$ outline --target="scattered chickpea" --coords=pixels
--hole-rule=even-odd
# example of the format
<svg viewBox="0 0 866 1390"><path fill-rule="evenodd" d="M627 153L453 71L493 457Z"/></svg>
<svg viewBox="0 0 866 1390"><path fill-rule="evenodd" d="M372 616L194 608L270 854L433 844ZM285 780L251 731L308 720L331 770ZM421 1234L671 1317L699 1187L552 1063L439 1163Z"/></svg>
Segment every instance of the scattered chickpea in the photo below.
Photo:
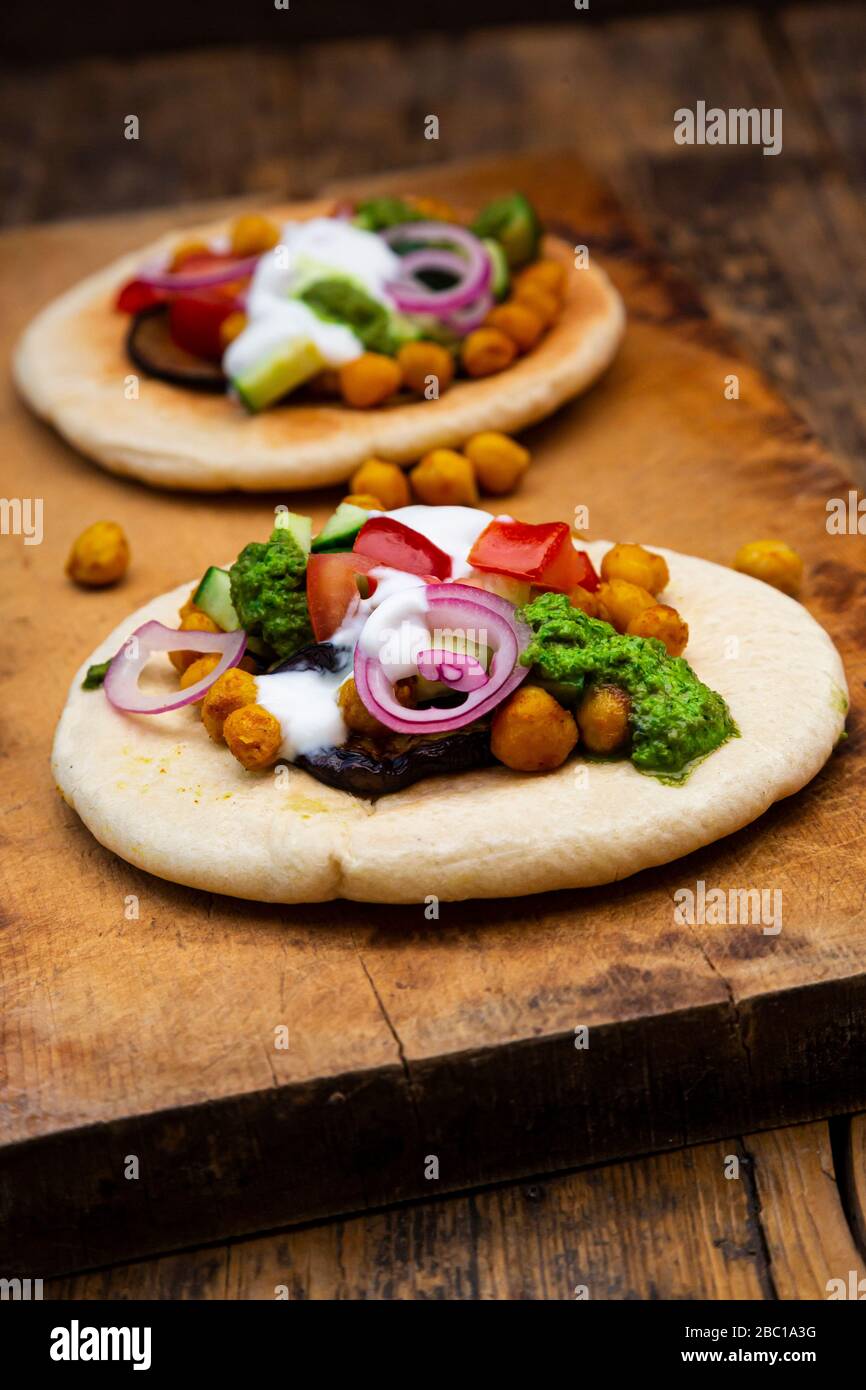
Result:
<svg viewBox="0 0 866 1390"><path fill-rule="evenodd" d="M381 499L383 509L389 510L408 505L410 501L410 491L408 482L404 471L394 463L370 457L352 476L350 486L353 494L368 494Z"/></svg>
<svg viewBox="0 0 866 1390"><path fill-rule="evenodd" d="M354 679L350 677L339 688L337 700L344 721L349 729L354 732L376 738L387 738L391 732L385 725L369 712L358 694Z"/></svg>
<svg viewBox="0 0 866 1390"><path fill-rule="evenodd" d="M199 681L209 676L219 663L221 659L220 654L206 654L199 657L188 666L181 674L179 683L180 689L188 689ZM237 668L255 675L258 668L253 659L245 655L238 664Z"/></svg>
<svg viewBox="0 0 866 1390"><path fill-rule="evenodd" d="M647 550L641 545L629 543L619 543L606 553L601 563L601 575L604 580L620 579L638 585L654 595L662 591L670 581L668 567L663 557Z"/></svg>
<svg viewBox="0 0 866 1390"><path fill-rule="evenodd" d="M181 268L186 261L195 256L211 254L211 249L208 243L202 239L188 238L179 242L174 249L170 263L170 270L175 271Z"/></svg>
<svg viewBox="0 0 866 1390"><path fill-rule="evenodd" d="M130 558L129 546L123 531L117 523L109 521L99 521L86 528L73 543L66 565L66 573L77 584L87 587L103 587L117 582L126 572Z"/></svg>
<svg viewBox="0 0 866 1390"><path fill-rule="evenodd" d="M626 629L628 634L648 638L656 638L662 642L671 656L680 656L688 644L689 632L688 625L673 607L661 603L646 608L634 617Z"/></svg>
<svg viewBox="0 0 866 1390"><path fill-rule="evenodd" d="M231 229L230 242L232 254L239 257L246 257L261 254L275 247L279 241L279 228L273 220L261 214L244 214L235 219Z"/></svg>
<svg viewBox="0 0 866 1390"><path fill-rule="evenodd" d="M219 335L222 346L227 347L247 327L247 316L241 311L235 311L228 315L219 326Z"/></svg>
<svg viewBox="0 0 866 1390"><path fill-rule="evenodd" d="M229 715L242 707L255 703L257 694L257 687L255 679L250 673L235 667L225 672L208 690L203 700L201 712L202 721L210 737L217 742L222 742L224 724Z"/></svg>
<svg viewBox="0 0 866 1390"><path fill-rule="evenodd" d="M485 320L485 325L501 330L514 342L519 351L525 352L530 350L538 341L544 330L544 325L539 317L528 305L517 300L511 300L492 309Z"/></svg>
<svg viewBox="0 0 866 1390"><path fill-rule="evenodd" d="M218 633L222 631L218 624L208 615L197 608L181 620L179 627L179 632L192 631L211 633ZM178 672L183 672L194 662L198 660L202 653L196 651L179 649L169 653L170 659Z"/></svg>
<svg viewBox="0 0 866 1390"><path fill-rule="evenodd" d="M516 289L529 287L542 290L558 299L562 298L566 292L567 276L565 268L561 262L550 259L541 259L531 264L519 273L516 279Z"/></svg>
<svg viewBox="0 0 866 1390"><path fill-rule="evenodd" d="M613 579L601 583L597 592L598 608L598 616L611 623L619 632L624 633L632 621L644 609L655 605L654 596L642 587L622 579Z"/></svg>
<svg viewBox="0 0 866 1390"><path fill-rule="evenodd" d="M277 761L282 743L282 729L279 721L272 713L255 703L245 705L229 714L224 723L223 736L230 751L247 770L256 771L265 769Z"/></svg>
<svg viewBox="0 0 866 1390"><path fill-rule="evenodd" d="M620 749L629 740L629 718L631 703L628 694L620 687L614 684L603 684L591 688L584 696L577 710L576 718L582 741L589 751L598 754L610 754Z"/></svg>
<svg viewBox="0 0 866 1390"><path fill-rule="evenodd" d="M525 283L516 287L514 294L514 300L528 307L540 320L544 327L549 327L558 316L560 308L560 302L553 294L535 284Z"/></svg>
<svg viewBox="0 0 866 1390"><path fill-rule="evenodd" d="M383 511L388 510L380 498L368 493L358 494L350 494L342 499L343 503L352 505L369 510Z"/></svg>
<svg viewBox="0 0 866 1390"><path fill-rule="evenodd" d="M564 762L578 742L578 727L572 715L541 687L522 685L498 708L493 719L491 734L491 749L497 759L512 769L525 772L548 771L557 768Z"/></svg>
<svg viewBox="0 0 866 1390"><path fill-rule="evenodd" d="M473 465L467 457L453 450L441 448L432 450L411 470L410 477L413 490L419 501L428 505L459 505L474 506L478 500L478 493Z"/></svg>
<svg viewBox="0 0 866 1390"><path fill-rule="evenodd" d="M796 597L799 593L803 576L803 563L799 554L784 542L775 540L761 540L745 544L738 550L734 562L735 569L771 585L792 597Z"/></svg>
<svg viewBox="0 0 866 1390"><path fill-rule="evenodd" d="M581 610L591 617L599 617L599 603L595 593L590 592L581 586L577 586L568 593L568 598L571 605Z"/></svg>
<svg viewBox="0 0 866 1390"><path fill-rule="evenodd" d="M435 378L437 394L441 395L450 385L454 376L454 360L450 351L439 343L421 340L404 344L397 353L397 360L403 375L405 385L416 394L423 395L427 392L431 377Z"/></svg>
<svg viewBox="0 0 866 1390"><path fill-rule="evenodd" d="M469 333L462 343L461 356L463 364L470 376L481 377L496 373L510 366L517 354L517 349L513 340L499 329L482 327Z"/></svg>
<svg viewBox="0 0 866 1390"><path fill-rule="evenodd" d="M478 482L483 490L494 495L501 495L511 492L530 463L530 452L507 435L494 431L485 431L471 437L464 446L464 450L474 467Z"/></svg>
<svg viewBox="0 0 866 1390"><path fill-rule="evenodd" d="M398 390L402 381L402 374L399 366L394 359L383 354L367 352L338 369L341 395L347 404L357 408L368 408L381 404Z"/></svg>

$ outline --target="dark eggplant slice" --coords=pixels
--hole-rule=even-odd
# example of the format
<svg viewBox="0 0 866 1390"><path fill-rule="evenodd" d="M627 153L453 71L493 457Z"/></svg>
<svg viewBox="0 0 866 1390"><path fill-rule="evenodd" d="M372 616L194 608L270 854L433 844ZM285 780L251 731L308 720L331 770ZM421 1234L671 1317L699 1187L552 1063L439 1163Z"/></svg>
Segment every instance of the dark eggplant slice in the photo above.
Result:
<svg viewBox="0 0 866 1390"><path fill-rule="evenodd" d="M489 765L494 761L490 748L490 732L487 726L475 725L450 733L418 736L396 735L385 744L354 734L346 744L297 757L296 765L328 785L364 796L373 796L397 791L429 776L461 772Z"/></svg>
<svg viewBox="0 0 866 1390"><path fill-rule="evenodd" d="M195 356L177 345L170 335L167 310L159 305L136 316L131 323L126 342L127 353L134 364L146 374L172 384L195 390L216 393L226 391L227 380L218 364Z"/></svg>
<svg viewBox="0 0 866 1390"><path fill-rule="evenodd" d="M310 670L337 674L348 671L353 663L353 651L349 648L336 646L329 642L314 642L305 646L290 656L274 664L270 669L269 673L273 674L281 672Z"/></svg>

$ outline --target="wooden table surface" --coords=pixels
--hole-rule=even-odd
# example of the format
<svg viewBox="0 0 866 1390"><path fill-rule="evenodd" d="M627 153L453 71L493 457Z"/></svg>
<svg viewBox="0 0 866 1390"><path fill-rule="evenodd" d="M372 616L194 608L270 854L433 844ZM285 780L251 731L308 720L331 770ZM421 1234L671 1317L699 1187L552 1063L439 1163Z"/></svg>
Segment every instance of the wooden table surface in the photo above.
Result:
<svg viewBox="0 0 866 1390"><path fill-rule="evenodd" d="M46 107L33 99L47 79L69 120L38 120L15 147L2 149L7 218L21 220L238 192L311 192L330 177L555 142L577 145L641 212L671 256L696 276L715 310L806 414L849 470L863 477L864 409L857 379L864 348L862 16L853 5L789 10L768 21L745 10L563 30L494 31L457 40L441 37L318 46L299 55L257 50L74 64L60 73L9 73L2 100L9 114ZM589 1284L591 1296L823 1297L826 1281L862 1267L864 1160L862 1121L821 1122L522 1185L455 1197L80 1277L51 1288L60 1295L272 1296L284 1284L293 1297L572 1297L574 1284ZM671 142L671 112L701 96L726 105L784 106L785 155L757 160L753 150L717 150L712 164L690 150L686 174ZM132 160L105 119L108 111L140 113L143 136ZM425 144L421 131L427 110L440 114L441 141ZM739 1183L719 1175L730 1153L745 1159Z"/></svg>

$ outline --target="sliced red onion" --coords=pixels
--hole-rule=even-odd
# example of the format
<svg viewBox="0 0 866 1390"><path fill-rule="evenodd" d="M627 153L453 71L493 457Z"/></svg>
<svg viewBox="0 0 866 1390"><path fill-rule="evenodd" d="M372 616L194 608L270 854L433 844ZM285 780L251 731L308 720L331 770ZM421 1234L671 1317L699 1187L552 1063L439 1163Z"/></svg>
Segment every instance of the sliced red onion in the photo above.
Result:
<svg viewBox="0 0 866 1390"><path fill-rule="evenodd" d="M460 334L467 334L482 324L492 308L494 301L493 296L488 289L478 300L469 305L446 316L443 321L447 327Z"/></svg>
<svg viewBox="0 0 866 1390"><path fill-rule="evenodd" d="M486 685L489 679L487 672L477 658L465 652L453 652L444 648L435 648L419 653L417 663L419 674L429 681L442 683L453 690L467 693Z"/></svg>
<svg viewBox="0 0 866 1390"><path fill-rule="evenodd" d="M435 244L404 256L400 274L416 275L421 268L446 269L459 276L458 283L443 290L433 290L413 279L407 284L401 277L387 287L399 310L411 313L447 314L471 304L486 290L492 277L492 262L482 242L466 229L445 222L408 222L384 230L380 234L392 248L405 240L444 243L446 248L455 247L460 255Z"/></svg>
<svg viewBox="0 0 866 1390"><path fill-rule="evenodd" d="M105 677L103 688L108 699L114 707L125 712L141 714L158 714L177 709L200 699L221 675L238 664L245 650L247 639L244 630L228 633L210 633L201 631L172 629L156 621L149 621L134 631L112 660ZM181 689L167 698L161 695L147 695L139 689L139 678L150 657L157 653L190 649L205 654L222 653L220 662L208 676L185 689ZM133 640L136 646L130 650Z"/></svg>
<svg viewBox="0 0 866 1390"><path fill-rule="evenodd" d="M196 272L173 272L164 268L145 269L137 274L136 279L155 289L166 291L186 292L202 288L208 288L247 278L252 275L260 258L258 255L234 260L230 264Z"/></svg>
<svg viewBox="0 0 866 1390"><path fill-rule="evenodd" d="M366 708L387 727L399 732L410 733L452 731L478 719L501 703L526 677L529 668L519 665L519 656L531 637L528 627L516 617L514 607L497 596L461 584L432 584L425 592L428 608L428 621L434 636L433 651L439 651L434 638L437 626L485 634L485 645L492 648L493 654L486 682L467 692L466 700L456 709L407 709L398 702L391 682L378 658L367 656L359 642L355 652L354 677L358 693ZM449 661L457 658L458 654L449 654Z"/></svg>

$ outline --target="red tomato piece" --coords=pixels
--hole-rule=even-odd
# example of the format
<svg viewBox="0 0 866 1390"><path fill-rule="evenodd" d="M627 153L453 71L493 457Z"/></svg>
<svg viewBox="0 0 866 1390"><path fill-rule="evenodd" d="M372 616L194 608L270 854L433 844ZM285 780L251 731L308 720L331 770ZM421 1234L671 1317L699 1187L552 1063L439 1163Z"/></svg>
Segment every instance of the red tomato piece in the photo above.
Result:
<svg viewBox="0 0 866 1390"><path fill-rule="evenodd" d="M172 298L169 308L169 325L171 336L178 346L195 355L209 360L220 361L225 348L219 333L222 323L241 306L236 294L236 286L221 287L178 294Z"/></svg>
<svg viewBox="0 0 866 1390"><path fill-rule="evenodd" d="M134 279L123 286L116 299L115 306L118 311L130 314L137 314L166 301L168 297L168 292L162 290L158 290L143 282Z"/></svg>
<svg viewBox="0 0 866 1390"><path fill-rule="evenodd" d="M336 632L360 601L358 576L368 576L370 570L378 564L376 560L349 552L328 554L311 554L307 564L307 599L314 635L317 641L326 641ZM377 580L367 577L368 594L375 590Z"/></svg>
<svg viewBox="0 0 866 1390"><path fill-rule="evenodd" d="M354 543L354 552L371 557L376 564L426 577L433 576L441 582L451 577L451 558L425 536L393 518L385 517L373 517L363 525Z"/></svg>
<svg viewBox="0 0 866 1390"><path fill-rule="evenodd" d="M568 525L563 522L532 524L516 521L494 519L479 536L469 554L469 563L479 570L503 574L527 581L536 586L566 592L580 584L593 592L598 586L598 579L586 553L574 550Z"/></svg>

